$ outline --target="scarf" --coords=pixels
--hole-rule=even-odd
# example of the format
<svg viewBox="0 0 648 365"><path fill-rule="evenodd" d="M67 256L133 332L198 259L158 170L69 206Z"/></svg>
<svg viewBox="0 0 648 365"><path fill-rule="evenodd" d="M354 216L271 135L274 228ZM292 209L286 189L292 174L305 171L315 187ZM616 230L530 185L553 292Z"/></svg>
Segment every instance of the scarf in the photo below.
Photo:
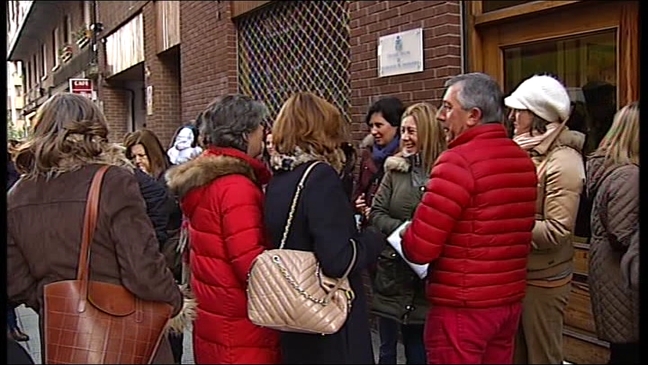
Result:
<svg viewBox="0 0 648 365"><path fill-rule="evenodd" d="M400 135L396 135L392 141L385 146L381 146L375 145L372 150L372 158L377 166L382 166L387 157L391 156L399 149L400 145Z"/></svg>
<svg viewBox="0 0 648 365"><path fill-rule="evenodd" d="M537 146L555 130L561 123L553 122L555 123L549 123L546 128L546 132L540 135L536 135L532 136L529 132L518 135L513 137L513 141L517 143L522 149L527 151L532 149Z"/></svg>
<svg viewBox="0 0 648 365"><path fill-rule="evenodd" d="M340 149L336 149L333 153L328 156L326 156L310 151L303 151L300 147L296 147L294 153L286 154L274 153L270 158L270 164L273 170L282 171L291 171L303 164L313 161L321 161L329 164L340 174L343 169L344 163L346 159L344 152Z"/></svg>

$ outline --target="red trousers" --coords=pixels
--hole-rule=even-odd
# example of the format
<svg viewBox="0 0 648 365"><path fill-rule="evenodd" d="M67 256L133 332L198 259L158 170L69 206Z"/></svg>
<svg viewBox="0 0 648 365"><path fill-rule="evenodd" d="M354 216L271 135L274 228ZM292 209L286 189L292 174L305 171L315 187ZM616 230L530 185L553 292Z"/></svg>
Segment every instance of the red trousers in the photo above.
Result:
<svg viewBox="0 0 648 365"><path fill-rule="evenodd" d="M513 364L514 341L520 319L522 307L521 302L511 305L482 309L442 307L432 306L427 316L425 327L425 342L428 364Z"/></svg>

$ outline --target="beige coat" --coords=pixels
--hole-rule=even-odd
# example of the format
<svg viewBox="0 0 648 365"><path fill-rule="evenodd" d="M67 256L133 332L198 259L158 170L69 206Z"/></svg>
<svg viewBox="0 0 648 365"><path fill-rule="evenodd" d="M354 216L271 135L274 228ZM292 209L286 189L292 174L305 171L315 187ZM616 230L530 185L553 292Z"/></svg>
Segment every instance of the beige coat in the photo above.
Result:
<svg viewBox="0 0 648 365"><path fill-rule="evenodd" d="M536 210L536 222L533 230L532 249L529 257L528 268L528 279L532 281L539 280L549 280L569 277L573 271L573 261L574 251L572 239L581 193L584 185L585 175L582 153L585 137L582 133L569 130L565 127L553 144L549 147L550 137L529 151L537 169L546 161L543 174L540 170Z"/></svg>

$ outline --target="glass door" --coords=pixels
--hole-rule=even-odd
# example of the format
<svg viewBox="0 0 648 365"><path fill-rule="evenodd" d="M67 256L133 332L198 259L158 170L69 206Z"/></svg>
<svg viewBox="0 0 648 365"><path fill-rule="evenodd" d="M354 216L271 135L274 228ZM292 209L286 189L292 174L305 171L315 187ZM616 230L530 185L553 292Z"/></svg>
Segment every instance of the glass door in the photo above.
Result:
<svg viewBox="0 0 648 365"><path fill-rule="evenodd" d="M612 119L617 108L617 33L616 28L602 31L506 47L502 47L504 78L503 86L505 94L510 94L520 82L535 74L549 74L555 76L566 86L571 98L575 112L569 122L569 128L587 134L587 140L584 153L588 154L594 151L611 125Z"/></svg>

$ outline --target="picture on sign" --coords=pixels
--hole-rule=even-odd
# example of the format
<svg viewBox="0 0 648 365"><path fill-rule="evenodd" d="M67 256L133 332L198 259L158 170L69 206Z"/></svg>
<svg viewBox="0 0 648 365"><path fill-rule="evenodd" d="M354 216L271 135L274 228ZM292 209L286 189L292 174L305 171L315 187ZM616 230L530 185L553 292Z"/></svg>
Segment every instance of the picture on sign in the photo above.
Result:
<svg viewBox="0 0 648 365"><path fill-rule="evenodd" d="M420 72L424 71L423 50L423 28L418 28L411 30L397 33L385 36L379 38L378 45L378 77L385 77Z"/></svg>
<svg viewBox="0 0 648 365"><path fill-rule="evenodd" d="M93 99L93 84L92 80L88 79L84 79L78 78L80 79L69 79L69 87L70 93L82 95L90 99Z"/></svg>

